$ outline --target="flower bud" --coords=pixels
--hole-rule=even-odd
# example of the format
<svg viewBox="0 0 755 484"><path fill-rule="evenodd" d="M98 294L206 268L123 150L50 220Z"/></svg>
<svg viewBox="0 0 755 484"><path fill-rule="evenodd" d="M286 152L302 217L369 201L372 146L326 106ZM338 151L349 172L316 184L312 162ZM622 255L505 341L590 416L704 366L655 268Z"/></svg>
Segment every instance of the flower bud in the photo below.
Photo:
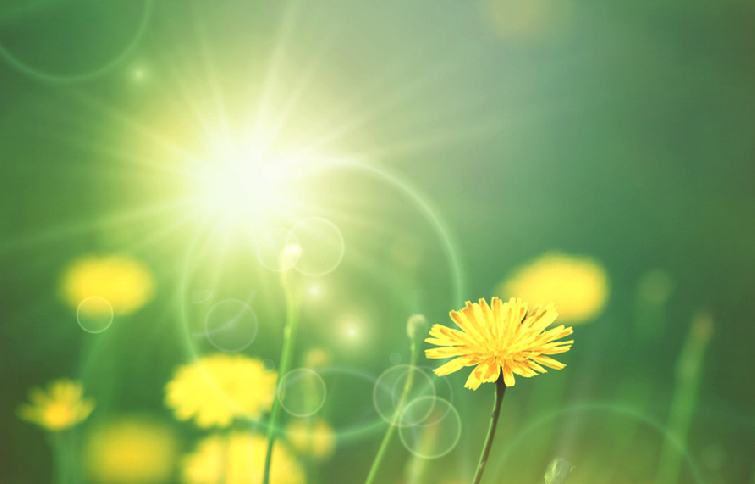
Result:
<svg viewBox="0 0 755 484"><path fill-rule="evenodd" d="M426 332L426 321L424 315L420 314L413 314L407 321L407 334L410 340L414 341L415 337L419 334Z"/></svg>
<svg viewBox="0 0 755 484"><path fill-rule="evenodd" d="M573 468L567 460L563 458L556 458L551 461L546 470L545 475L545 484L564 484L569 477Z"/></svg>

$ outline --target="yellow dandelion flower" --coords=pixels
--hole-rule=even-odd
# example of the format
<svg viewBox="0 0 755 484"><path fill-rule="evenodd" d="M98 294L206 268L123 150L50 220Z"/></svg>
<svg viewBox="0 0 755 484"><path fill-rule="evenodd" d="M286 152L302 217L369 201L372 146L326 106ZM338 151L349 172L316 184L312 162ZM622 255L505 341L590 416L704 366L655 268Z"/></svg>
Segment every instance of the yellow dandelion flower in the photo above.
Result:
<svg viewBox="0 0 755 484"><path fill-rule="evenodd" d="M220 426L228 426L234 418L258 419L263 413L269 411L274 400L277 377L277 372L268 370L262 361L239 355L216 354L205 357L178 369L173 380L166 385L166 405L174 410L177 418L181 420L187 420L193 417L196 424L201 427Z"/></svg>
<svg viewBox="0 0 755 484"><path fill-rule="evenodd" d="M509 279L501 284L495 292L502 297L517 296L534 304L541 305L552 302L558 306L560 320L574 324L588 322L601 314L609 297L609 280L603 265L589 257L575 256L558 253L548 253L516 270Z"/></svg>
<svg viewBox="0 0 755 484"><path fill-rule="evenodd" d="M141 261L127 256L98 257L90 256L78 260L68 267L63 276L62 289L65 300L71 307L76 308L84 300L90 297L97 297L106 299L116 314L130 314L139 309L152 298L154 291L154 283L151 272Z"/></svg>
<svg viewBox="0 0 755 484"><path fill-rule="evenodd" d="M332 428L328 422L320 419L313 422L309 422L305 420L297 419L288 424L286 432L288 441L295 450L301 454L305 455L309 455L316 459L326 459L332 456L335 446L335 434Z"/></svg>
<svg viewBox="0 0 755 484"><path fill-rule="evenodd" d="M463 367L477 365L468 378L465 387L476 390L482 382L495 382L502 373L506 386L515 386L514 374L529 377L546 371L541 365L560 370L565 365L545 355L564 353L570 349L572 341L554 341L572 333L572 328L561 325L547 331L544 330L556 320L557 312L553 305L535 308L531 314L527 314L527 304L520 299L512 299L506 304L494 296L489 307L484 298L477 303L468 302L464 309L450 312L451 319L460 327L461 331L452 329L442 325L434 325L429 332L432 337L424 340L441 347L425 350L428 358L456 358L436 369L435 373L440 376L449 374L459 370Z"/></svg>
<svg viewBox="0 0 755 484"><path fill-rule="evenodd" d="M177 443L174 434L168 426L150 418L137 416L127 416L114 419L100 424L87 435L84 448L84 454L90 479L95 482L122 484L129 483L153 483L168 482L171 478L174 467Z"/></svg>
<svg viewBox="0 0 755 484"><path fill-rule="evenodd" d="M94 408L93 400L83 398L83 385L79 382L75 382L65 379L49 383L47 392L38 388L34 388L29 392L30 404L22 404L18 410L19 418L34 423L51 431L60 431L69 428L86 419Z"/></svg>
<svg viewBox="0 0 755 484"><path fill-rule="evenodd" d="M196 450L184 458L182 474L184 484L214 484L221 482L228 484L261 484L268 440L263 436L255 433L233 432L227 435L211 435L200 442ZM303 484L307 481L302 467L285 444L279 442L274 448L272 456L271 467L270 484Z"/></svg>

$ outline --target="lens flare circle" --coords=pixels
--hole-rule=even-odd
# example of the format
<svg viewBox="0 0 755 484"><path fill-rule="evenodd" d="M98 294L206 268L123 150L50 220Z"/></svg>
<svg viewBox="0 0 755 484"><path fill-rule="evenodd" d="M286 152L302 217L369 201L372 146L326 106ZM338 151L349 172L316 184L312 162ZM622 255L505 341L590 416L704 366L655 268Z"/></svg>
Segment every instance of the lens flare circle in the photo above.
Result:
<svg viewBox="0 0 755 484"><path fill-rule="evenodd" d="M113 321L114 317L114 312L112 307L108 300L102 297L96 296L91 296L82 300L77 308L77 321L79 325L84 331L95 334L103 332L109 328Z"/></svg>
<svg viewBox="0 0 755 484"><path fill-rule="evenodd" d="M245 302L235 299L226 299L213 305L206 315L204 327L206 336L209 342L220 351L232 353L241 351L248 347L254 340L258 332L259 323L256 315L250 306Z"/></svg>
<svg viewBox="0 0 755 484"><path fill-rule="evenodd" d="M374 385L373 394L373 400L376 411L384 421L398 425L413 425L418 423L411 418L423 419L433 411L433 407L425 408L425 415L421 415L416 406L414 413L398 418L398 414L404 389L407 383L411 378L411 386L406 396L405 402L410 402L422 398L435 398L435 386L430 377L421 369L413 366L404 364L394 366L382 373Z"/></svg>
<svg viewBox="0 0 755 484"><path fill-rule="evenodd" d="M19 72L38 81L54 84L62 84L86 81L100 76L110 71L134 52L142 38L149 22L154 6L154 0L144 0L141 15L133 35L128 43L107 62L86 72L67 74L62 74L47 72L24 61L11 51L7 46L0 42L0 57Z"/></svg>
<svg viewBox="0 0 755 484"><path fill-rule="evenodd" d="M267 229L261 236L257 244L257 255L258 259L263 266L268 269L277 272L283 272L292 268L297 262L301 253L297 248L301 247L297 238L291 231L281 228Z"/></svg>
<svg viewBox="0 0 755 484"><path fill-rule="evenodd" d="M280 382L277 393L282 408L290 414L299 417L306 417L314 415L321 409L325 402L327 390L324 381L320 375L313 370L303 368L291 371L282 377Z"/></svg>
<svg viewBox="0 0 755 484"><path fill-rule="evenodd" d="M335 270L342 261L345 251L345 243L340 229L332 222L326 219L314 217L301 220L291 229L291 233L286 245L288 247L297 246L301 248L290 261L295 269L306 276L314 277L326 275Z"/></svg>
<svg viewBox="0 0 755 484"><path fill-rule="evenodd" d="M409 425L401 425L399 429L399 436L406 449L416 456L425 459L437 459L451 452L457 445L461 437L462 425L460 416L455 407L445 399L434 397L422 397L411 401L402 411L401 420L416 423ZM430 413L426 413L428 408L432 409Z"/></svg>

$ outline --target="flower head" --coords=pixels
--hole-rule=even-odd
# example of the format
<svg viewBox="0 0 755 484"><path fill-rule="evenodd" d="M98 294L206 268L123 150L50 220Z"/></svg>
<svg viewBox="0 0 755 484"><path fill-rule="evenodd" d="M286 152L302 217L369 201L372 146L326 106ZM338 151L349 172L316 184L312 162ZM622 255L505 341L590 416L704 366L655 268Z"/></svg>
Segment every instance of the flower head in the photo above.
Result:
<svg viewBox="0 0 755 484"><path fill-rule="evenodd" d="M183 464L183 483L188 484L214 484L218 482L229 484L261 484L267 445L267 439L261 435L236 431L226 435L211 435L200 442L196 450L185 457ZM271 463L270 484L304 484L306 479L302 467L283 442L278 442L274 448Z"/></svg>
<svg viewBox="0 0 755 484"><path fill-rule="evenodd" d="M121 255L103 257L96 257L90 256L76 260L66 271L63 277L62 288L65 300L71 307L75 308L85 299L91 297L99 297L108 301L114 312L118 314L131 314L149 302L153 296L155 284L151 273L147 266L137 259Z"/></svg>
<svg viewBox="0 0 755 484"><path fill-rule="evenodd" d="M262 361L238 355L215 354L203 358L179 368L173 380L166 385L166 405L174 409L177 419L187 420L193 417L199 427L222 426L228 426L234 418L240 417L256 419L269 410L274 400L277 372L268 370Z"/></svg>
<svg viewBox="0 0 755 484"><path fill-rule="evenodd" d="M48 392L38 388L34 388L29 392L30 404L22 404L18 410L19 418L34 423L52 431L59 431L64 430L86 419L94 408L94 400L82 398L83 388L81 382L75 382L65 379L48 383Z"/></svg>
<svg viewBox="0 0 755 484"><path fill-rule="evenodd" d="M316 459L325 459L331 456L335 447L335 435L331 426L324 420L318 420L311 422L305 420L297 419L288 424L286 431L287 438L292 447L301 454L309 455Z"/></svg>
<svg viewBox="0 0 755 484"><path fill-rule="evenodd" d="M304 360L304 366L307 368L315 368L324 366L330 363L331 357L328 351L323 348L317 347L313 347L308 350L305 355Z"/></svg>
<svg viewBox="0 0 755 484"><path fill-rule="evenodd" d="M438 376L450 374L466 366L477 365L467 380L465 387L476 390L482 382L495 382L501 373L507 386L515 385L514 373L528 378L546 370L541 365L560 370L565 365L545 355L563 353L569 350L573 341L554 341L572 333L572 328L561 325L549 330L544 331L558 317L554 306L536 307L531 314L527 314L527 304L520 299L512 299L506 304L494 296L489 306L483 298L477 303L468 302L464 309L449 312L452 319L462 331L451 329L442 325L434 325L430 331L431 338L424 340L441 347L425 350L428 358L455 358L435 370Z"/></svg>
<svg viewBox="0 0 755 484"><path fill-rule="evenodd" d="M553 301L558 307L560 320L574 324L589 322L601 314L609 297L610 289L609 278L603 265L591 257L568 255L554 252L546 254L517 269L510 278L498 286L496 293L502 296L516 295L534 304L543 304Z"/></svg>
<svg viewBox="0 0 755 484"><path fill-rule="evenodd" d="M174 434L168 426L151 418L140 416L122 416L99 424L86 436L84 454L90 479L94 482L113 484L140 484L165 482L169 481L173 471L177 444Z"/></svg>

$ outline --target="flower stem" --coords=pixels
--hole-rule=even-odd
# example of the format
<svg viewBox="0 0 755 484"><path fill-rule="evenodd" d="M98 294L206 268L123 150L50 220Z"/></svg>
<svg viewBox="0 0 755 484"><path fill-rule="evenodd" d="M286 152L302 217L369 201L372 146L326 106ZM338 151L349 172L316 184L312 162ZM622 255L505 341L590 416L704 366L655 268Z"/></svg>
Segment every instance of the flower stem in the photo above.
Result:
<svg viewBox="0 0 755 484"><path fill-rule="evenodd" d="M280 365L276 388L276 394L271 411L271 413L267 435L267 447L264 465L263 484L269 484L270 478L270 474L271 460L277 434L277 426L281 411L279 387L282 380L290 368L295 344L295 339L298 322L298 307L290 284L284 273L281 279L284 291L286 304L286 322L284 330L284 339Z"/></svg>
<svg viewBox="0 0 755 484"><path fill-rule="evenodd" d="M413 334L411 331L409 335L411 339L410 348L411 354L408 374L402 392L398 405L382 441L379 449L374 459L367 478L364 484L372 484L392 438L401 415L410 391L413 385L414 373L414 368L417 362L421 338L415 336L421 332L417 331Z"/></svg>
<svg viewBox="0 0 755 484"><path fill-rule="evenodd" d="M64 432L67 430L62 430L58 431L53 431L49 432L49 438L54 456L55 466L55 484L66 484L70 481L69 462L69 446L66 445Z"/></svg>
<svg viewBox="0 0 755 484"><path fill-rule="evenodd" d="M501 374L495 383L496 385L496 389L495 400L489 428L488 432L478 466L474 479L473 484L479 484L482 478L483 473L489 457L496 430L501 408L502 401L507 387Z"/></svg>

